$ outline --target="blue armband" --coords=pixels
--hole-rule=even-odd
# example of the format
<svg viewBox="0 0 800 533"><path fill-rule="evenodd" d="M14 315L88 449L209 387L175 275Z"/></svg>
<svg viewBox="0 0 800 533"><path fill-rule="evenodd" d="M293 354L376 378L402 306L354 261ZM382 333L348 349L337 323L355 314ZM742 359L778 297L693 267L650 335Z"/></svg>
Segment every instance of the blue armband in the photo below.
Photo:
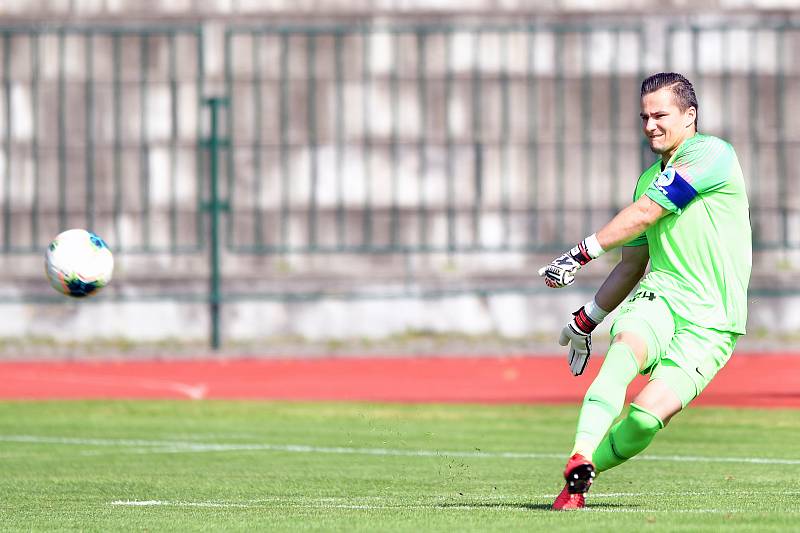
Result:
<svg viewBox="0 0 800 533"><path fill-rule="evenodd" d="M654 182L653 186L667 197L677 208L682 209L686 207L698 194L696 190L672 167L667 167L658 177Z"/></svg>

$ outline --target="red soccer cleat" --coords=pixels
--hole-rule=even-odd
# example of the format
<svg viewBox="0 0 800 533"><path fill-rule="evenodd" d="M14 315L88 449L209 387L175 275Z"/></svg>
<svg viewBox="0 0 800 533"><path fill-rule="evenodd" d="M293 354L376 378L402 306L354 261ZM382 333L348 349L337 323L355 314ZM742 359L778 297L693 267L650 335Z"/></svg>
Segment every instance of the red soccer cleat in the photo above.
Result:
<svg viewBox="0 0 800 533"><path fill-rule="evenodd" d="M573 494L568 492L568 486L565 486L555 500L552 506L552 510L561 511L579 509L585 508L585 498L583 493L577 493Z"/></svg>
<svg viewBox="0 0 800 533"><path fill-rule="evenodd" d="M580 454L574 454L568 461L564 473L566 484L564 488L554 502L552 508L554 510L562 510L579 509L585 507L585 499L584 495L589 489L596 474L594 465L590 461Z"/></svg>

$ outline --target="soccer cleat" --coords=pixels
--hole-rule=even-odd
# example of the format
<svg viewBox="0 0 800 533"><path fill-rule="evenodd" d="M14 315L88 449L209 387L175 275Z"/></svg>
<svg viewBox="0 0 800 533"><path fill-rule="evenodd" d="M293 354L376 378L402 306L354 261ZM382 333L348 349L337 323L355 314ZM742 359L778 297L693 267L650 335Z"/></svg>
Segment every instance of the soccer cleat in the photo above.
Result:
<svg viewBox="0 0 800 533"><path fill-rule="evenodd" d="M564 473L566 484L564 488L553 503L552 510L562 510L579 509L585 507L585 499L584 495L589 489L596 474L594 465L582 455L575 453L568 461Z"/></svg>
<svg viewBox="0 0 800 533"><path fill-rule="evenodd" d="M585 508L585 498L583 493L570 493L567 486L565 486L557 497L552 506L552 510L561 511L579 509Z"/></svg>
<svg viewBox="0 0 800 533"><path fill-rule="evenodd" d="M575 453L568 461L564 471L564 477L567 483L567 487L570 493L577 494L587 493L591 485L596 474L593 463L580 454Z"/></svg>

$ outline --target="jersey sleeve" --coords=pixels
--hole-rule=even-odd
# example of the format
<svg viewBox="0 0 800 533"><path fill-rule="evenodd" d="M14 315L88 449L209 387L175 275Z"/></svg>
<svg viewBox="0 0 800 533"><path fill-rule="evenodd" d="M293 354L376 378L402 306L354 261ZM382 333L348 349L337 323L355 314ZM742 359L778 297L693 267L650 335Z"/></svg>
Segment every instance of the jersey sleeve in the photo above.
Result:
<svg viewBox="0 0 800 533"><path fill-rule="evenodd" d="M733 148L727 143L714 137L706 137L693 143L680 153L676 157L656 178L650 185L645 194L664 208L678 215L695 197L718 189L727 182L733 162Z"/></svg>
<svg viewBox="0 0 800 533"><path fill-rule="evenodd" d="M645 233L643 233L627 243L622 246L625 247L633 247L647 245L648 243L647 238Z"/></svg>

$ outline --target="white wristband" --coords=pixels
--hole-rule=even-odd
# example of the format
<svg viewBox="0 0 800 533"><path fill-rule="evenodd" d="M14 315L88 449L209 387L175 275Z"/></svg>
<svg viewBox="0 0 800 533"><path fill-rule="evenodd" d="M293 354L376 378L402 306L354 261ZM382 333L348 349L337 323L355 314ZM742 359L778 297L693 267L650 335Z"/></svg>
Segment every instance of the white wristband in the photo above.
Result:
<svg viewBox="0 0 800 533"><path fill-rule="evenodd" d="M592 319L595 323L599 324L610 312L600 308L594 299L585 304L584 308L588 317Z"/></svg>
<svg viewBox="0 0 800 533"><path fill-rule="evenodd" d="M594 259L605 253L605 251L600 244L597 238L596 232L585 239L584 242L586 246L587 252L592 259Z"/></svg>

